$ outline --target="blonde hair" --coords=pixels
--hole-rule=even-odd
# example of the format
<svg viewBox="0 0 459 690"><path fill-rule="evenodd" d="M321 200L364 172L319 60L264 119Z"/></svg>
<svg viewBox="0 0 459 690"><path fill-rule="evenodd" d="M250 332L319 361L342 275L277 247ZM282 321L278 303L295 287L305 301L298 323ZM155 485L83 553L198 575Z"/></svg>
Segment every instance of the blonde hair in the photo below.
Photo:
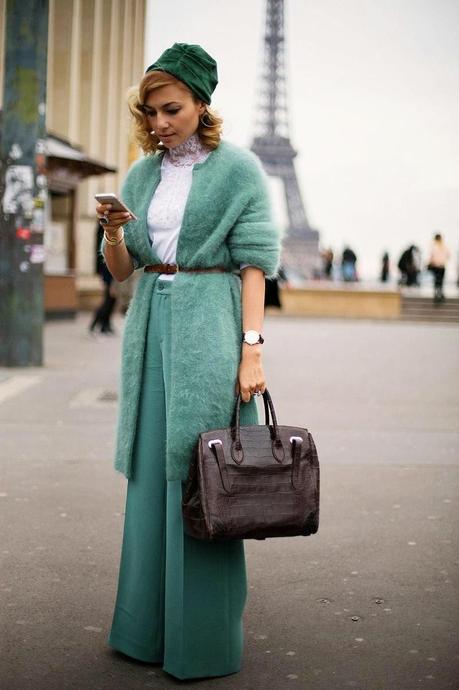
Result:
<svg viewBox="0 0 459 690"><path fill-rule="evenodd" d="M144 75L138 86L131 87L127 94L128 105L131 115L131 128L133 139L146 154L154 154L158 151L166 150L165 144L160 143L160 138L156 135L150 133L151 129L148 125L147 118L142 109L149 94L154 90L164 86L174 85L190 93L195 103L200 101L187 85L170 74L160 71L151 71ZM203 145L212 150L218 148L221 138L223 120L218 114L206 104L206 111L200 116L197 133ZM203 119L206 124L202 124Z"/></svg>

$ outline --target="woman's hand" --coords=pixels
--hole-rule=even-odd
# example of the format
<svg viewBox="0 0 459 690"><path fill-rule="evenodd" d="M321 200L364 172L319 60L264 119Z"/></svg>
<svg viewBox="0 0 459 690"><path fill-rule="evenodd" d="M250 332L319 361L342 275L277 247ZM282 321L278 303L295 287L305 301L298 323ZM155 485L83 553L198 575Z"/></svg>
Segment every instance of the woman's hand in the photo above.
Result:
<svg viewBox="0 0 459 690"><path fill-rule="evenodd" d="M122 282L128 278L134 271L134 265L132 257L129 253L123 240L123 230L120 230L124 223L128 222L131 214L124 212L110 212L111 204L97 204L96 209L99 219L102 217L108 218L109 223L105 224L101 224L110 240L117 240L115 246L105 242L104 254L105 262L115 281Z"/></svg>
<svg viewBox="0 0 459 690"><path fill-rule="evenodd" d="M257 392L264 393L266 387L264 370L263 369L261 344L251 345L244 343L242 345L242 354L238 372L238 379L236 385L236 394L240 392L242 401L249 402L252 395Z"/></svg>
<svg viewBox="0 0 459 690"><path fill-rule="evenodd" d="M105 230L110 238L114 238L117 237L117 232L132 216L127 212L110 212L111 204L97 204L96 209L99 219L103 217L108 218L109 222L106 224L102 224L102 226Z"/></svg>

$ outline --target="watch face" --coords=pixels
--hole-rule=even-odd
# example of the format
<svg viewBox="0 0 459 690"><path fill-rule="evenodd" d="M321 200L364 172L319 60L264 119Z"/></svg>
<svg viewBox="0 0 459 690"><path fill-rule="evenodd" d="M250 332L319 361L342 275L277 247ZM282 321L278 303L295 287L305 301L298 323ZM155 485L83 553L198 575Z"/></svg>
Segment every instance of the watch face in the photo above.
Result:
<svg viewBox="0 0 459 690"><path fill-rule="evenodd" d="M259 333L254 330L247 330L245 334L245 341L249 344L256 344L259 340Z"/></svg>

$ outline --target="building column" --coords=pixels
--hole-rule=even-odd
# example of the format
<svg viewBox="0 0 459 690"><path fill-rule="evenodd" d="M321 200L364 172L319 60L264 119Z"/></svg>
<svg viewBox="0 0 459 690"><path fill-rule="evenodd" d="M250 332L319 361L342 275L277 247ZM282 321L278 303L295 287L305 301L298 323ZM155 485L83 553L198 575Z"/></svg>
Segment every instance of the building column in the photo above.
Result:
<svg viewBox="0 0 459 690"><path fill-rule="evenodd" d="M80 95L81 51L81 23L82 15L81 0L73 0L73 6L71 30L70 59L69 90L68 136L71 142L79 143L80 113L81 102Z"/></svg>
<svg viewBox="0 0 459 690"><path fill-rule="evenodd" d="M122 49L121 78L120 99L118 115L120 126L119 146L117 159L119 164L118 169L118 184L123 180L130 162L128 154L129 144L129 114L126 97L127 89L136 83L132 79L132 67L133 63L132 50L133 22L133 0L124 0L124 11L123 24L124 28Z"/></svg>

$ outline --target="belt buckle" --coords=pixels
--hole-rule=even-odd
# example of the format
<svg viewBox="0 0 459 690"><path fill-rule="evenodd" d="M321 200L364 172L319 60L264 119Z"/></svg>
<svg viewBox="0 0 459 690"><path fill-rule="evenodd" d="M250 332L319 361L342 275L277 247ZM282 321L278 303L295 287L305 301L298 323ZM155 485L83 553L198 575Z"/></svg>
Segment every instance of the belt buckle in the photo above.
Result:
<svg viewBox="0 0 459 690"><path fill-rule="evenodd" d="M179 266L180 265L176 264L176 269L175 273L178 273L179 271Z"/></svg>

